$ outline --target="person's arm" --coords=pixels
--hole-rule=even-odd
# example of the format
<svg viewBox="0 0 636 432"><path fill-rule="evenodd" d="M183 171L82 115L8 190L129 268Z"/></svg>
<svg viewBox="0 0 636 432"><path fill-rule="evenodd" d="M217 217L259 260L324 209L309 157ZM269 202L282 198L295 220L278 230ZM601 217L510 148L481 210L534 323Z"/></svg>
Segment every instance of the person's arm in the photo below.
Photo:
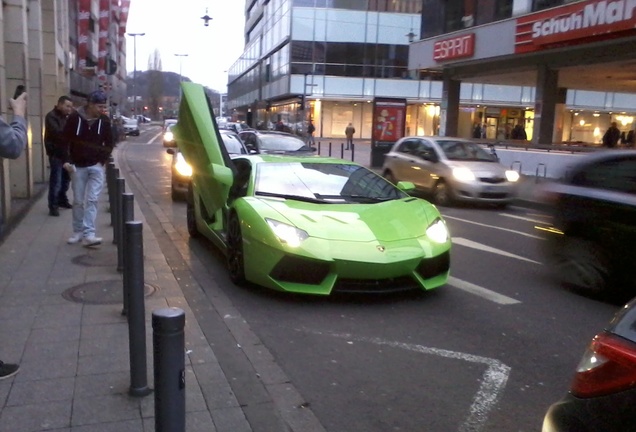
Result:
<svg viewBox="0 0 636 432"><path fill-rule="evenodd" d="M17 159L27 144L27 126L25 118L21 116L15 115L13 121L10 125L0 117L0 157L11 159Z"/></svg>

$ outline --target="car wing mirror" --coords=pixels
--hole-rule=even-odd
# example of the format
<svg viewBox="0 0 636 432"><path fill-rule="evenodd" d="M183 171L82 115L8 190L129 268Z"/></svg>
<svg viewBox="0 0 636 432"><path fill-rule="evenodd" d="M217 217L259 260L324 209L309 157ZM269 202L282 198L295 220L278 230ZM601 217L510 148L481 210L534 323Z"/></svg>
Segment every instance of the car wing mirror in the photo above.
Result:
<svg viewBox="0 0 636 432"><path fill-rule="evenodd" d="M414 183L405 181L399 181L396 186L401 190L406 192L411 191L415 189L415 187Z"/></svg>
<svg viewBox="0 0 636 432"><path fill-rule="evenodd" d="M165 151L169 154L174 155L176 154L176 150L173 148L169 148Z"/></svg>

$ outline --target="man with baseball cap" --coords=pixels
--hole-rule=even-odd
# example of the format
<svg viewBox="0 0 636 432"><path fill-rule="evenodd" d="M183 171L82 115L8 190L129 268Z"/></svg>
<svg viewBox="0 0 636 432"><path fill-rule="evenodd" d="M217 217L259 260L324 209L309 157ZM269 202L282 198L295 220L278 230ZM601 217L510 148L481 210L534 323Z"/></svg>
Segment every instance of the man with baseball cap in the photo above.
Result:
<svg viewBox="0 0 636 432"><path fill-rule="evenodd" d="M104 184L104 167L113 149L114 144L111 123L107 113L108 107L106 94L101 91L94 91L87 97L87 104L69 115L64 130L64 135L69 146L68 156L69 160L63 165L71 174L73 197L73 235L67 240L70 245L81 241L85 247L97 246L102 243L102 238L96 236L95 222L97 214L97 203Z"/></svg>

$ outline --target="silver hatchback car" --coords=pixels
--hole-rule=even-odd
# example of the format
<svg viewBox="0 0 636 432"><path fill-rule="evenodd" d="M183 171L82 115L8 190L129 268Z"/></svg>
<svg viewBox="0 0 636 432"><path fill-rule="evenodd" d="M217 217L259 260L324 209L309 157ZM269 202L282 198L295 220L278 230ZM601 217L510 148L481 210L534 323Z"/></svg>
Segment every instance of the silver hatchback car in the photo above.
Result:
<svg viewBox="0 0 636 432"><path fill-rule="evenodd" d="M504 207L515 197L519 175L516 171L508 169L498 162L497 158L479 144L466 139L436 136L412 136L402 138L394 144L390 152L386 154L382 172L386 179L394 183L401 181L412 182L418 190L430 195L436 204L444 206L460 201L489 203Z"/></svg>

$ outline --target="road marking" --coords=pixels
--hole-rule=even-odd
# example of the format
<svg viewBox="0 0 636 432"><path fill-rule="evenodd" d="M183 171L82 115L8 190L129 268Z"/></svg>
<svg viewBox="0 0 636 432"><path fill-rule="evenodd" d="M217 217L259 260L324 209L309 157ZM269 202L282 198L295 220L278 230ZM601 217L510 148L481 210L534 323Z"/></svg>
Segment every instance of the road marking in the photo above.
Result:
<svg viewBox="0 0 636 432"><path fill-rule="evenodd" d="M155 140L161 136L163 134L160 132L158 132L154 137L150 139L150 141L146 144L153 144Z"/></svg>
<svg viewBox="0 0 636 432"><path fill-rule="evenodd" d="M500 216L502 216L520 220L527 221L533 223L538 223L543 224L547 222L544 220L534 219L516 215L505 213L499 213Z"/></svg>
<svg viewBox="0 0 636 432"><path fill-rule="evenodd" d="M481 432L486 424L489 412L495 407L507 383L511 368L498 360L470 354L425 346L385 340L380 338L359 337L349 334L328 333L304 329L298 330L320 335L324 335L344 339L350 342L362 342L391 347L426 354L473 363L484 364L487 368L483 375L479 388L470 407L468 416L460 426L458 432Z"/></svg>
<svg viewBox="0 0 636 432"><path fill-rule="evenodd" d="M504 228L486 224L476 222L464 219L446 215L442 218L456 220L462 222L472 224L489 228L496 229L524 236L541 240L543 240L542 237L529 234L515 230Z"/></svg>
<svg viewBox="0 0 636 432"><path fill-rule="evenodd" d="M522 302L515 299L495 292L472 283L450 276L447 283L452 286L459 289L499 304L506 305L518 304Z"/></svg>
<svg viewBox="0 0 636 432"><path fill-rule="evenodd" d="M514 254L476 242L463 238L459 238L452 237L452 244L455 244L484 251L528 262L536 264L541 265L542 263Z"/></svg>

